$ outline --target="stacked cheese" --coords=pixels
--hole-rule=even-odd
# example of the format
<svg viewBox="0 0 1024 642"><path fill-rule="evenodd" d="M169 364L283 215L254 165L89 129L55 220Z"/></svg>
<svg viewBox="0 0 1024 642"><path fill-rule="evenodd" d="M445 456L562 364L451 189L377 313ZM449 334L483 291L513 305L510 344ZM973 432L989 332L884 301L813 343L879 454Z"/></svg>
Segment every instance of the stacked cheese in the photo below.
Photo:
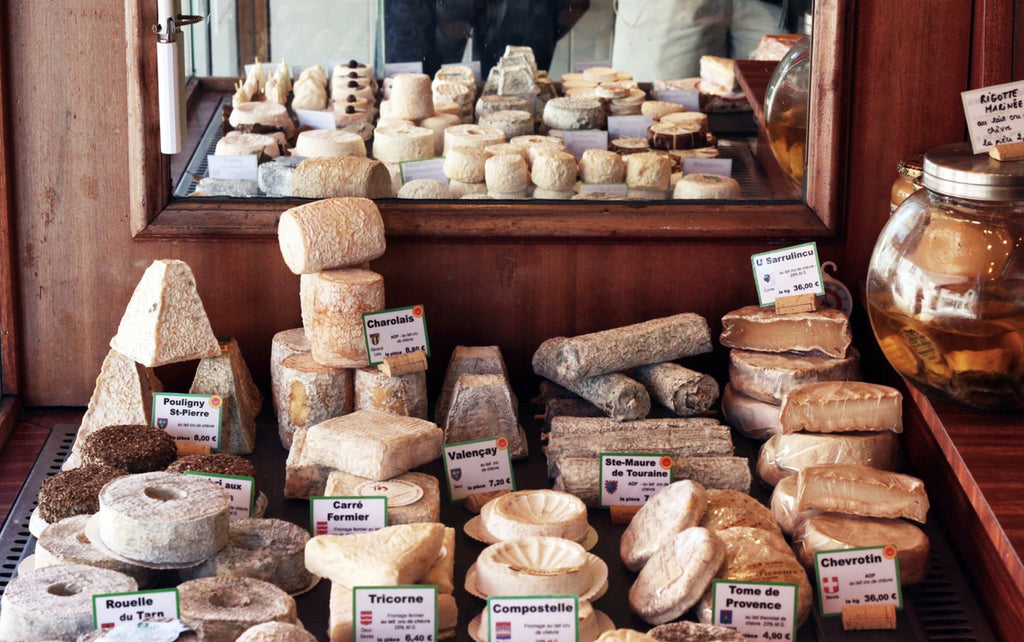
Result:
<svg viewBox="0 0 1024 642"><path fill-rule="evenodd" d="M255 440L255 419L263 400L249 373L237 343L231 339L219 341L214 334L197 290L193 273L186 263L176 260L156 260L147 268L131 297L103 364L65 469L78 466L84 438L103 427L117 425L148 425L152 417L152 394L165 391L153 368L172 363L200 360L190 392L220 395L223 402L221 451L236 453L252 453Z"/></svg>
<svg viewBox="0 0 1024 642"><path fill-rule="evenodd" d="M793 555L768 509L747 494L730 490L708 490L693 481L676 481L656 493L635 515L620 540L620 556L626 568L639 573L629 593L630 609L650 624L661 624L676 619L696 605L699 621L711 621L711 582L715 579L762 582L790 582L799 584L797 618L801 624L809 615L812 604L810 584L805 571Z"/></svg>
<svg viewBox="0 0 1024 642"><path fill-rule="evenodd" d="M533 355L534 372L568 389L592 403L607 416L602 418L564 416L551 419L548 453L549 474L556 478L556 487L578 494L593 506L599 497L598 454L603 453L667 452L676 455L676 478L696 479L712 487L749 489L750 475L744 460L734 456L728 428L701 416L707 413L718 397L718 386L714 379L676 364L673 360L707 352L711 348L709 331L705 320L697 314L685 313L571 338L558 337L545 341ZM689 418L648 419L652 397L675 415Z"/></svg>
<svg viewBox="0 0 1024 642"><path fill-rule="evenodd" d="M305 565L310 572L331 581L328 637L332 642L352 640L353 633L353 606L352 589L356 587L395 586L417 584L438 586L438 628L442 635L449 634L457 624L458 612L452 593L454 586L455 531L440 523L427 522L391 526L369 533L340 536L334 535L321 535L311 538L305 547Z"/></svg>
<svg viewBox="0 0 1024 642"><path fill-rule="evenodd" d="M723 315L720 343L730 349L729 383L723 394L723 412L728 423L743 435L756 439L766 439L779 431L778 417L784 396L798 385L820 381L852 381L860 378L859 355L851 346L852 335L847 317L840 311L827 308L792 314L778 314L771 308L747 306Z"/></svg>

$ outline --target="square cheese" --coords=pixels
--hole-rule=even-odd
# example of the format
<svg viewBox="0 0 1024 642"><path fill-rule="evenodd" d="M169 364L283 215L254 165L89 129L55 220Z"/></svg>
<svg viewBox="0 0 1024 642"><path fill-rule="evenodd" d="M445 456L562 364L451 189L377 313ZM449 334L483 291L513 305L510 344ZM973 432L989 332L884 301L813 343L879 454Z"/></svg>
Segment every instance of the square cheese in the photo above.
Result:
<svg viewBox="0 0 1024 642"><path fill-rule="evenodd" d="M328 477L323 494L330 497L361 496L383 496L387 498L387 517L389 525L440 521L440 492L437 478L429 474L414 472L408 472L388 480L378 481L340 471L332 471Z"/></svg>

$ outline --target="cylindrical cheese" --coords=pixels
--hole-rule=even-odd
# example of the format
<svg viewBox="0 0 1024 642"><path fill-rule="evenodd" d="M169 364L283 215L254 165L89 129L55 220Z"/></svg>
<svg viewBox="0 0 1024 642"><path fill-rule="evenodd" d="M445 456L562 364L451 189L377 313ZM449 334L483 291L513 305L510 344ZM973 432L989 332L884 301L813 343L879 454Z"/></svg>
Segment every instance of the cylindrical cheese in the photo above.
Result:
<svg viewBox="0 0 1024 642"><path fill-rule="evenodd" d="M273 399L279 435L283 448L290 449L295 429L308 427L326 419L338 416L353 411L352 370L320 364L315 361L310 353L304 352L285 356L278 366L279 373L273 382Z"/></svg>
<svg viewBox="0 0 1024 642"><path fill-rule="evenodd" d="M450 127L445 130L444 152L446 156L450 149L459 145L484 148L488 146L505 142L505 133L494 127L472 124L464 124Z"/></svg>
<svg viewBox="0 0 1024 642"><path fill-rule="evenodd" d="M774 486L784 477L796 474L805 467L823 464L860 464L883 470L894 470L898 465L898 436L890 431L832 434L803 433L775 434L761 446L757 463L757 472L761 480L770 486Z"/></svg>
<svg viewBox="0 0 1024 642"><path fill-rule="evenodd" d="M603 107L598 99L574 97L553 98L545 104L542 117L544 125L552 129L561 130L578 130L603 129L606 124L606 115Z"/></svg>
<svg viewBox="0 0 1024 642"><path fill-rule="evenodd" d="M360 135L340 130L320 130L301 131L297 138L295 147L292 151L293 155L309 158L314 157L349 156L366 157L366 147L364 141Z"/></svg>
<svg viewBox="0 0 1024 642"><path fill-rule="evenodd" d="M845 358L835 358L817 354L771 353L733 348L730 352L729 380L731 386L737 391L757 400L779 405L789 392L805 384L821 381L848 381L860 379L859 354L853 349Z"/></svg>
<svg viewBox="0 0 1024 642"><path fill-rule="evenodd" d="M308 299L313 311L308 315L310 323L311 354L318 363L343 368L358 368L368 365L367 349L363 334L362 314L383 309L385 302L383 276L369 270L353 269L337 269L316 273L310 280L311 293Z"/></svg>
<svg viewBox="0 0 1024 642"><path fill-rule="evenodd" d="M626 168L626 183L631 188L650 188L662 190L668 190L670 180L672 162L666 155L649 152L641 152L623 156Z"/></svg>
<svg viewBox="0 0 1024 642"><path fill-rule="evenodd" d="M355 400L355 409L380 410L396 414L426 419L428 407L425 371L421 371L395 376L388 376L375 367L355 369L354 376Z"/></svg>
<svg viewBox="0 0 1024 642"><path fill-rule="evenodd" d="M673 193L673 199L739 199L742 191L738 181L732 177L713 174L699 173L685 174L676 184Z"/></svg>
<svg viewBox="0 0 1024 642"><path fill-rule="evenodd" d="M495 94L488 94L480 97L476 103L476 112L478 116L494 112L506 110L522 110L533 114L533 105L528 99L517 96L506 96Z"/></svg>
<svg viewBox="0 0 1024 642"><path fill-rule="evenodd" d="M385 249L384 226L378 209L373 201L365 198L331 198L297 206L283 212L278 223L278 238L282 256L289 269L296 274L305 274L358 264L381 256Z"/></svg>
<svg viewBox="0 0 1024 642"><path fill-rule="evenodd" d="M398 73L393 76L390 95L391 113L393 117L411 120L417 120L433 115L433 101L430 77L425 74L415 73Z"/></svg>
<svg viewBox="0 0 1024 642"><path fill-rule="evenodd" d="M483 183L485 179L485 163L490 155L484 148L480 147L461 145L457 145L447 149L444 157L443 172L448 179L467 183Z"/></svg>
<svg viewBox="0 0 1024 642"><path fill-rule="evenodd" d="M583 153L578 164L579 178L585 183L604 184L625 182L625 165L622 156L609 150L587 149Z"/></svg>
<svg viewBox="0 0 1024 642"><path fill-rule="evenodd" d="M516 110L503 110L481 115L478 120L480 124L494 127L504 132L506 139L510 139L516 136L533 134L533 118L529 112Z"/></svg>
<svg viewBox="0 0 1024 642"><path fill-rule="evenodd" d="M530 184L530 177L526 163L520 155L514 154L504 154L487 158L485 162L485 180L489 192L508 194L524 192Z"/></svg>
<svg viewBox="0 0 1024 642"><path fill-rule="evenodd" d="M384 164L376 160L366 158L349 156L350 157L330 157L305 159L296 166L292 181L292 196L299 198L307 198L322 199L336 197L362 197L371 199L388 198L394 195L389 174Z"/></svg>
<svg viewBox="0 0 1024 642"><path fill-rule="evenodd" d="M660 117L659 122L664 123L692 126L696 126L701 132L706 134L708 131L708 117L706 113L695 111L684 111L666 114Z"/></svg>
<svg viewBox="0 0 1024 642"><path fill-rule="evenodd" d="M445 113L435 113L434 115L420 120L418 124L421 127L429 129L434 132L434 156L442 156L444 152L444 131L449 127L459 124L461 120L457 114Z"/></svg>
<svg viewBox="0 0 1024 642"><path fill-rule="evenodd" d="M279 145L273 137L263 134L244 133L237 131L230 131L217 142L215 149L215 155L258 155L263 154L270 158L275 158L280 155Z"/></svg>
<svg viewBox="0 0 1024 642"><path fill-rule="evenodd" d="M377 160L387 163L396 163L409 160L428 158L434 154L434 131L424 127L411 126L403 124L377 125L374 134L373 155Z"/></svg>
<svg viewBox="0 0 1024 642"><path fill-rule="evenodd" d="M576 180L577 168L575 157L567 152L545 152L536 157L531 167L531 177L534 184L541 188L552 190L572 190Z"/></svg>

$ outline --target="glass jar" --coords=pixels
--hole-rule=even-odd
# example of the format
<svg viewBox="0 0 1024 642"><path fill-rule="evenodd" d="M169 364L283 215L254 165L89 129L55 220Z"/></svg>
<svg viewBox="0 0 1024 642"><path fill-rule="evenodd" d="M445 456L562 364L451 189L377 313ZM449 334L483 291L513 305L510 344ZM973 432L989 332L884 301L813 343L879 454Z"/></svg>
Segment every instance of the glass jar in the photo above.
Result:
<svg viewBox="0 0 1024 642"><path fill-rule="evenodd" d="M923 171L923 154L915 154L909 158L900 160L897 165L898 177L893 184L891 190L890 215L894 213L898 206L912 194L923 187L922 177Z"/></svg>
<svg viewBox="0 0 1024 642"><path fill-rule="evenodd" d="M1024 174L1024 161L1001 163L984 154L974 156L969 143L958 143L929 150L924 156L923 188L904 200L879 235L870 261L867 283L868 310L873 331L887 359L896 370L931 396L956 400L975 407L996 410L1024 410Z"/></svg>
<svg viewBox="0 0 1024 642"><path fill-rule="evenodd" d="M799 186L803 186L806 162L807 125L810 83L810 37L805 37L795 43L781 60L771 76L766 90L764 108L767 137L774 156L782 168Z"/></svg>

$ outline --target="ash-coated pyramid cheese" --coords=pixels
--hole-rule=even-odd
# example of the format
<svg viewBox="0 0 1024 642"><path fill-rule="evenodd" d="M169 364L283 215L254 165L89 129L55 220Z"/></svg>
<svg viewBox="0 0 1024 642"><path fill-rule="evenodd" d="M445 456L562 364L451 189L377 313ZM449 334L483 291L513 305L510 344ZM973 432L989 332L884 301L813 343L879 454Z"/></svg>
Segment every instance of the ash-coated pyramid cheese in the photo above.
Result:
<svg viewBox="0 0 1024 642"><path fill-rule="evenodd" d="M196 287L196 283L191 269L185 262L177 260L156 260L149 266L138 283L120 322L117 333L110 342L111 348L141 364L150 367L220 355L220 345L212 329Z"/></svg>
<svg viewBox="0 0 1024 642"><path fill-rule="evenodd" d="M424 577L441 554L446 531L445 524L431 522L389 526L376 531L347 535L318 535L307 541L305 551L305 565L311 573L349 587L368 586L394 586L412 584Z"/></svg>
<svg viewBox="0 0 1024 642"><path fill-rule="evenodd" d="M262 395L256 386L236 340L232 338L220 342L221 354L201 359L189 391L194 394L219 395L224 401L222 412L222 440L220 444L220 451L235 454L248 454L253 452L255 445L256 418L264 401Z"/></svg>

